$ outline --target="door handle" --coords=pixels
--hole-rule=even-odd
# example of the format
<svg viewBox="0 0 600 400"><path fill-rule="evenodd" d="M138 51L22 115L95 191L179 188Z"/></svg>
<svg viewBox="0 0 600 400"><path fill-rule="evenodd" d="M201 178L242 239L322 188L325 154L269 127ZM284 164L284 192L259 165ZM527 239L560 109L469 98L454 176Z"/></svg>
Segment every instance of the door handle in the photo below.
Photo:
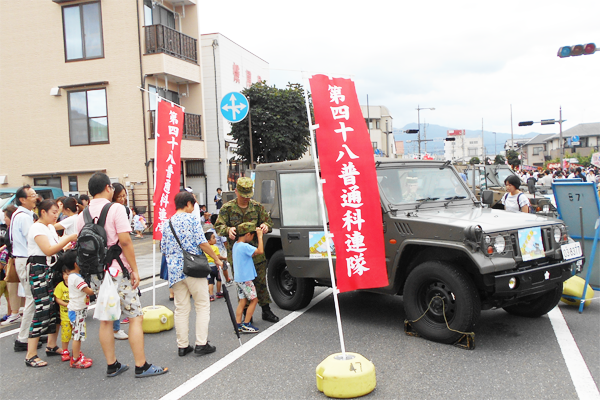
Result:
<svg viewBox="0 0 600 400"><path fill-rule="evenodd" d="M300 234L299 232L296 232L292 233L288 233L287 238L288 236L288 240L300 240Z"/></svg>

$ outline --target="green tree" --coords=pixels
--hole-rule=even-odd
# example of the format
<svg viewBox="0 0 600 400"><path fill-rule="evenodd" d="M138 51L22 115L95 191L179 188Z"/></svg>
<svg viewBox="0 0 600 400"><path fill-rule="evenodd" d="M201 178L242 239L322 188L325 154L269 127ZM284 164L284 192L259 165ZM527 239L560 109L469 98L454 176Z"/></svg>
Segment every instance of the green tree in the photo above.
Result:
<svg viewBox="0 0 600 400"><path fill-rule="evenodd" d="M499 154L497 155L496 155L494 160L494 164L498 165L503 164L501 165L505 164L505 157Z"/></svg>
<svg viewBox="0 0 600 400"><path fill-rule="evenodd" d="M469 164L473 165L476 164L480 164L480 159L477 157L472 157L469 162Z"/></svg>
<svg viewBox="0 0 600 400"><path fill-rule="evenodd" d="M250 105L254 162L265 163L299 159L307 150L310 145L310 135L307 118L303 87L299 84L288 84L285 89L279 89L274 86L268 86L263 80L240 92L248 98ZM237 141L237 158L246 162L250 162L250 146L248 122L250 118L246 117L243 121L233 124L231 134Z"/></svg>
<svg viewBox="0 0 600 400"><path fill-rule="evenodd" d="M507 150L506 155L508 162L513 168L519 165L521 165L521 160L518 158L519 154L517 151L511 150Z"/></svg>

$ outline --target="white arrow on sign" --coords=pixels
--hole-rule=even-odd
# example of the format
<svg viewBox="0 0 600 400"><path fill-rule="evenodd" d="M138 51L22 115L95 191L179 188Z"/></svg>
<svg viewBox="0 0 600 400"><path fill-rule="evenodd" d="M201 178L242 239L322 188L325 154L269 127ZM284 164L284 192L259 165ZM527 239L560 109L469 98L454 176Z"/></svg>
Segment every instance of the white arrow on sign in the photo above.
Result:
<svg viewBox="0 0 600 400"><path fill-rule="evenodd" d="M232 94L230 98L231 104L232 105L226 105L222 107L223 110L232 112L232 119L236 121L236 116L242 112L240 111L247 107L246 106L245 104L235 104L236 100L235 96Z"/></svg>

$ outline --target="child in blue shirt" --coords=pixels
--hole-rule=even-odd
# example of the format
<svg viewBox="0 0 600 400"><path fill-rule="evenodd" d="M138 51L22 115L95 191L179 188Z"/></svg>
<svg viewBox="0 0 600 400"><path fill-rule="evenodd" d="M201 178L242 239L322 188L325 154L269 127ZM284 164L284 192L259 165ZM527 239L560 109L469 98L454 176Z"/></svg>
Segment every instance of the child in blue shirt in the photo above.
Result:
<svg viewBox="0 0 600 400"><path fill-rule="evenodd" d="M238 326L238 330L243 333L256 333L260 330L251 324L251 320L258 301L256 290L253 281L257 275L252 257L264 253L263 246L263 233L261 229L256 227L254 223L247 222L239 225L236 229L237 240L232 249L232 254L234 269L234 278L238 291L239 302L236 312L236 319ZM249 244L253 239L253 234L257 234L258 244L257 248ZM249 303L245 316L244 322L242 322L242 315L248 301Z"/></svg>

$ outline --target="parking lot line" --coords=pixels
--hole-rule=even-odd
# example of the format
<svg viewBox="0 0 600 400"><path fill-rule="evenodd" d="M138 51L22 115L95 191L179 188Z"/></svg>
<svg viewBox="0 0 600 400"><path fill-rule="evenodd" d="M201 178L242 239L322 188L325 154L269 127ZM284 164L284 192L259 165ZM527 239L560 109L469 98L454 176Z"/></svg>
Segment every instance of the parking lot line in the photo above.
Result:
<svg viewBox="0 0 600 400"><path fill-rule="evenodd" d="M568 369L579 399L586 400L590 399L600 400L600 393L582 356L580 351L558 306L551 310L548 314L564 359Z"/></svg>
<svg viewBox="0 0 600 400"><path fill-rule="evenodd" d="M312 302L305 308L301 310L292 312L277 323L255 336L250 340L196 375L161 398L161 400L175 400L181 398L194 389L238 359L267 339L272 335L299 317L332 293L332 289L329 288L314 298Z"/></svg>

